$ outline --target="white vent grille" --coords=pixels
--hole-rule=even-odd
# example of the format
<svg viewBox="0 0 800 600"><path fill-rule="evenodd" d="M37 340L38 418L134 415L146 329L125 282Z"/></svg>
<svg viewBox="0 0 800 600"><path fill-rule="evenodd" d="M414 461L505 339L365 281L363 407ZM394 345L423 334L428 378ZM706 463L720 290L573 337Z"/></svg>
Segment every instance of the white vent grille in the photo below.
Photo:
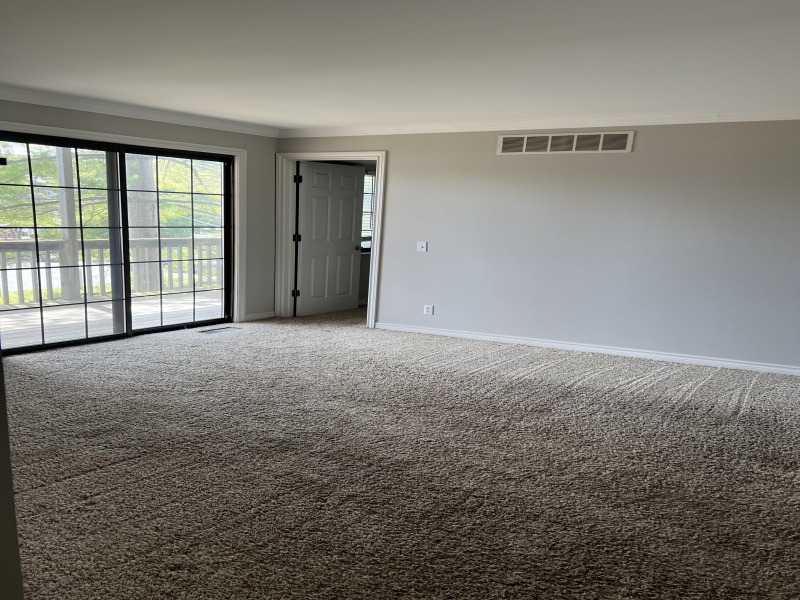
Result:
<svg viewBox="0 0 800 600"><path fill-rule="evenodd" d="M552 134L530 134L499 136L497 147L497 155L532 154L574 154L597 153L628 153L632 151L634 136L634 131L615 131L607 132L556 133Z"/></svg>

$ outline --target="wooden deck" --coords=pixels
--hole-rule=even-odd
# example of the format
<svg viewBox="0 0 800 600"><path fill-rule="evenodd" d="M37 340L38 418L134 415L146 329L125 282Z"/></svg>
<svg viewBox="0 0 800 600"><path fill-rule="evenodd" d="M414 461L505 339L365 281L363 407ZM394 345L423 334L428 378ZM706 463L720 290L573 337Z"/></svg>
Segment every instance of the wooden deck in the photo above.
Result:
<svg viewBox="0 0 800 600"><path fill-rule="evenodd" d="M0 311L0 347L7 349L91 338L122 333L114 329L113 302L97 302L97 303L50 306L29 309ZM222 290L213 290L193 293L185 293L138 297L132 300L133 330L216 319L223 317Z"/></svg>

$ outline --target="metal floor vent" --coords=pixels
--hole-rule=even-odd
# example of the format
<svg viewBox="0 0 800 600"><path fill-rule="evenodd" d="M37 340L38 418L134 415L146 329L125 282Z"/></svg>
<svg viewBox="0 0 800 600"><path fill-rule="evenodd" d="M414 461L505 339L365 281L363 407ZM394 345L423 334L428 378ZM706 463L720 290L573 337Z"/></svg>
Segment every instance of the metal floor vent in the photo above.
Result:
<svg viewBox="0 0 800 600"><path fill-rule="evenodd" d="M237 330L242 328L230 326L226 326L224 327L220 327L211 329L199 330L198 333L210 333L208 334L224 332L230 330Z"/></svg>
<svg viewBox="0 0 800 600"><path fill-rule="evenodd" d="M499 136L497 147L497 155L530 154L568 154L591 153L631 153L633 144L634 131L616 131L612 132L595 132L511 135Z"/></svg>

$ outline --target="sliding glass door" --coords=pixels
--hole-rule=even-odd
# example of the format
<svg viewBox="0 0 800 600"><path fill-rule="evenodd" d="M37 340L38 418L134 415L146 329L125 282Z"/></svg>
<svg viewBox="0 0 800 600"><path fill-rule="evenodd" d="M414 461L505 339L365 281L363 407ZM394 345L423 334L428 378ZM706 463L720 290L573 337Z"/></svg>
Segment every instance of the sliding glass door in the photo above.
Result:
<svg viewBox="0 0 800 600"><path fill-rule="evenodd" d="M162 155L126 154L127 208L130 254L132 328L136 329L222 318L224 306L224 263L223 226L225 214L224 189L224 163L217 161L188 159Z"/></svg>
<svg viewBox="0 0 800 600"><path fill-rule="evenodd" d="M97 150L0 141L0 156L5 158L7 164L0 167L0 345L4 348L30 346L125 333L122 238L116 154Z"/></svg>
<svg viewBox="0 0 800 600"><path fill-rule="evenodd" d="M41 346L205 322L230 320L229 273L226 262L230 246L230 158L94 145L88 147L59 140L20 140L21 135L0 135L0 346L3 350Z"/></svg>

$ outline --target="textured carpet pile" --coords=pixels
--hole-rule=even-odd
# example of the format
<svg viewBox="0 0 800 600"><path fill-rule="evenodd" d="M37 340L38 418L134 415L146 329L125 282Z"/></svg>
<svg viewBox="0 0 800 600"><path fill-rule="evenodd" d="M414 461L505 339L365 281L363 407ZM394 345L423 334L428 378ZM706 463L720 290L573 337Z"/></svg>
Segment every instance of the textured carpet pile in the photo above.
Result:
<svg viewBox="0 0 800 600"><path fill-rule="evenodd" d="M677 599L800 598L800 378L366 329L362 311L325 316L249 323L211 335L186 330L5 358L12 452L26 593L29 600L288 599L404 598L485 600L494 598Z"/></svg>

